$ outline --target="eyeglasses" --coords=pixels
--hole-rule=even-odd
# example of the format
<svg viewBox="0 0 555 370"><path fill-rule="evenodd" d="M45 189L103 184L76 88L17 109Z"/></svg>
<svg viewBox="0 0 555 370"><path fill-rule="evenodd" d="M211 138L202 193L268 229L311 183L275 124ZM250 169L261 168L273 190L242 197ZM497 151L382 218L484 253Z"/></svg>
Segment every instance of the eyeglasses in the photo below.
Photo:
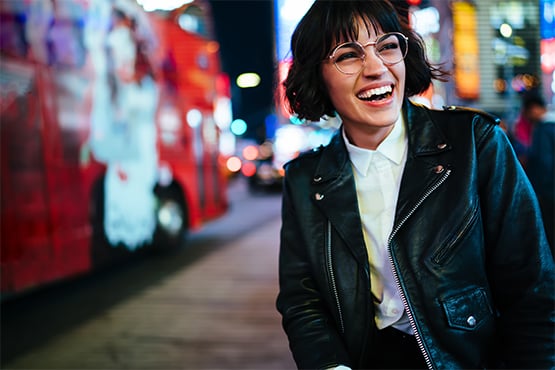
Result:
<svg viewBox="0 0 555 370"><path fill-rule="evenodd" d="M374 52L382 61L385 65L393 65L398 63L404 59L408 50L408 38L401 33L396 32L392 32L381 35L376 41L363 44L355 41L341 44L335 47L328 57L329 60L333 62L338 70L343 73L348 75L352 75L361 71L365 64L366 53L365 48L369 46L374 46Z"/></svg>

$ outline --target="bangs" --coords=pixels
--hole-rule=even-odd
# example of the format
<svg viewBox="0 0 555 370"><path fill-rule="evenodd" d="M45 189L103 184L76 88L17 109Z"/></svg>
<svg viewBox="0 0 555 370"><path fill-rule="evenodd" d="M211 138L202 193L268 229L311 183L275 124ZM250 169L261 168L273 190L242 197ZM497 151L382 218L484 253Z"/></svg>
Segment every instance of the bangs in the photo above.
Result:
<svg viewBox="0 0 555 370"><path fill-rule="evenodd" d="M357 40L360 33L365 31L370 34L372 30L375 34L391 32L402 32L403 30L398 19L394 8L382 1L371 0L354 2L354 11L353 8L353 2L336 2L333 7L328 8L325 21L325 25L322 29L327 30L327 34L324 37L326 56L338 44L345 42ZM360 29L359 19L363 21L364 29Z"/></svg>

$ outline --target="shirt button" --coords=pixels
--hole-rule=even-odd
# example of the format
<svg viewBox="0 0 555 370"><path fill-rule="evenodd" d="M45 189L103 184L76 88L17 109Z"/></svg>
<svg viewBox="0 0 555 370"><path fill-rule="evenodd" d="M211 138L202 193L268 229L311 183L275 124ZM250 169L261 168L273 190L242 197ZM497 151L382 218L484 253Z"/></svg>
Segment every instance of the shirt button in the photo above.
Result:
<svg viewBox="0 0 555 370"><path fill-rule="evenodd" d="M471 327L475 327L477 322L476 318L472 315L468 317L466 321L469 326Z"/></svg>

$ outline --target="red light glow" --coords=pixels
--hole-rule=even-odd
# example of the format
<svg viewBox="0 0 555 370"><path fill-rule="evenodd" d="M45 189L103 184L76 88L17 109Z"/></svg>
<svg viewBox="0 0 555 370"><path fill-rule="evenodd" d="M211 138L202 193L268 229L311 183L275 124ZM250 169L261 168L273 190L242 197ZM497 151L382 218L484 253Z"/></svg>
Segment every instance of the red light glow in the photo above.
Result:
<svg viewBox="0 0 555 370"><path fill-rule="evenodd" d="M256 171L256 167L254 163L250 162L246 162L243 166L241 171L243 175L247 177L251 177L255 175Z"/></svg>

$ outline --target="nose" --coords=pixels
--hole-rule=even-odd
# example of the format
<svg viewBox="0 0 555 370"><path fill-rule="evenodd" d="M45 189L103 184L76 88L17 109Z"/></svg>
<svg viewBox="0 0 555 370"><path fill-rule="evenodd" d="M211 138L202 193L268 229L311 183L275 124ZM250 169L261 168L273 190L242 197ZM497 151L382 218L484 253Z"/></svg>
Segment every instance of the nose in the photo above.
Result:
<svg viewBox="0 0 555 370"><path fill-rule="evenodd" d="M365 57L363 68L362 70L364 75L368 77L376 76L380 76L387 71L387 67L383 61L376 54L374 50L367 50Z"/></svg>

